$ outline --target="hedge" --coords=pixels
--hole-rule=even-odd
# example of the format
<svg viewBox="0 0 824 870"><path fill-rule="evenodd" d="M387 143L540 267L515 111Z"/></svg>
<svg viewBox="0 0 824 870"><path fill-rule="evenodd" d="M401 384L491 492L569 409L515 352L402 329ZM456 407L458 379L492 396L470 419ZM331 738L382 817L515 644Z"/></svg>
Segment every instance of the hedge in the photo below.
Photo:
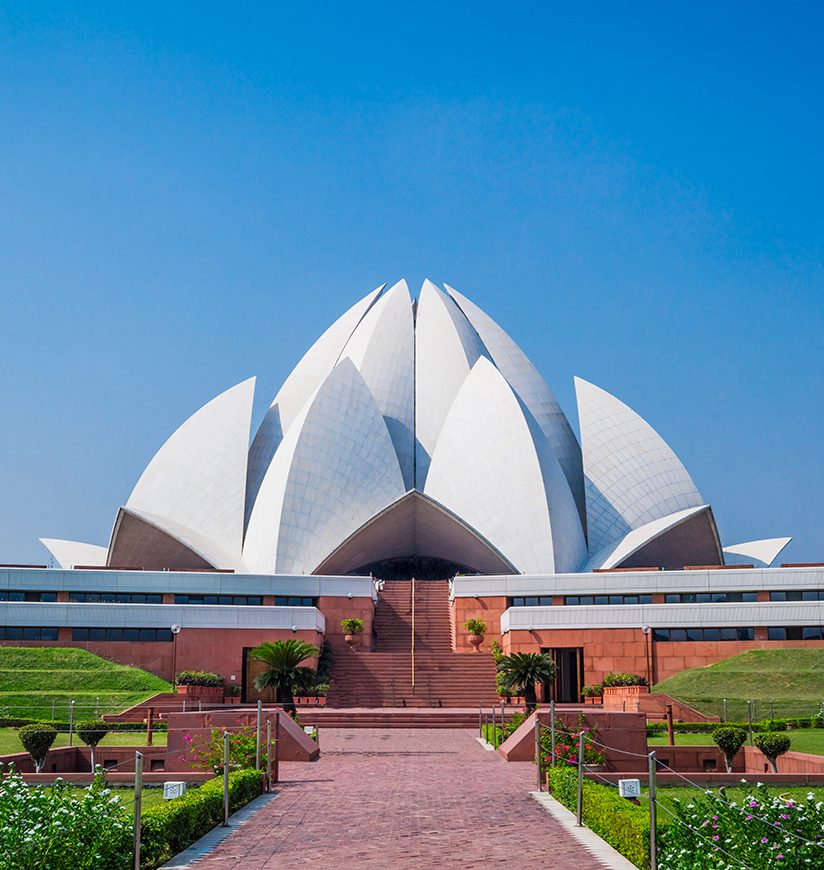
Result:
<svg viewBox="0 0 824 870"><path fill-rule="evenodd" d="M588 827L638 867L649 868L649 851L650 821L648 808L631 803L619 796L616 788L596 784L585 779L583 783L583 820ZM550 791L558 801L574 812L577 807L577 771L570 767L554 767L549 770Z"/></svg>
<svg viewBox="0 0 824 870"><path fill-rule="evenodd" d="M158 867L186 848L218 825L223 822L223 779L220 777L209 781L181 797L164 804L147 808L142 814L141 867L149 869ZM263 780L260 770L243 769L230 773L229 778L230 813L244 806L263 792Z"/></svg>
<svg viewBox="0 0 824 870"><path fill-rule="evenodd" d="M807 717L780 718L755 721L751 724L754 733L761 733L803 728L822 728L822 716ZM703 733L710 734L716 728L722 725L748 729L748 722L727 722L711 721L693 722L676 720L673 724L674 731L680 733ZM667 723L663 721L647 722L647 733L649 737L667 732Z"/></svg>
<svg viewBox="0 0 824 870"><path fill-rule="evenodd" d="M69 729L68 721L58 721L24 718L0 718L0 728L17 728L31 724L45 724L53 727L60 733L67 733ZM106 722L109 731L131 731L146 732L146 722ZM154 732L167 730L167 722L154 719L152 728Z"/></svg>

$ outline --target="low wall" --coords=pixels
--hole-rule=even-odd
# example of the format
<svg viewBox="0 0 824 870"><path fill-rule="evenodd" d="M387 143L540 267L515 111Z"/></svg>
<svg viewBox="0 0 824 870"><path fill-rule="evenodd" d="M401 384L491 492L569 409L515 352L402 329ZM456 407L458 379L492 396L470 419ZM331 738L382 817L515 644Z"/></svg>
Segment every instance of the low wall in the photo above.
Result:
<svg viewBox="0 0 824 870"><path fill-rule="evenodd" d="M99 746L96 751L96 763L107 768L114 768L113 772L130 773L133 779L135 752L140 751L143 756L145 773L167 771L167 746L136 746ZM69 773L80 773L91 777L91 751L87 746L57 747L49 751L43 771L39 776L53 780L55 774L62 776ZM13 763L18 771L25 774L34 774L35 764L27 752L2 755L0 761L7 766Z"/></svg>

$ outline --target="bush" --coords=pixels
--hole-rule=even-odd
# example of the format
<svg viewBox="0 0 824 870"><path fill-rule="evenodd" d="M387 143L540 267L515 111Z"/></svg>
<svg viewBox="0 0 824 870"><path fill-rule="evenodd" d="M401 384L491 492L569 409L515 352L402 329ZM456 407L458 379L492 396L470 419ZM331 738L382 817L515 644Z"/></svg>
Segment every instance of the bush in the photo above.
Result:
<svg viewBox="0 0 824 870"><path fill-rule="evenodd" d="M604 682L601 683L584 685L581 690L581 694L586 697L599 697L603 695Z"/></svg>
<svg viewBox="0 0 824 870"><path fill-rule="evenodd" d="M31 724L19 729L18 736L24 748L30 755L35 764L36 773L40 773L45 762L49 750L56 739L57 731L53 726L46 724Z"/></svg>
<svg viewBox="0 0 824 870"><path fill-rule="evenodd" d="M364 620L359 618L347 618L340 621L344 634L356 635L364 632Z"/></svg>
<svg viewBox="0 0 824 870"><path fill-rule="evenodd" d="M777 767L777 758L787 752L790 748L791 742L790 737L785 734L775 733L767 733L755 736L754 743L767 758L774 774L778 772Z"/></svg>
<svg viewBox="0 0 824 870"><path fill-rule="evenodd" d="M91 751L91 769L93 773L95 769L95 750L97 746L108 733L108 726L106 722L97 720L78 723L76 731L81 741L90 747Z"/></svg>
<svg viewBox="0 0 824 870"><path fill-rule="evenodd" d="M199 671L181 671L176 676L175 681L177 685L187 685L192 686L215 687L222 686L224 682L223 675L209 672Z"/></svg>
<svg viewBox="0 0 824 870"><path fill-rule="evenodd" d="M734 757L747 740L747 732L742 728L726 726L721 727L717 727L711 732L712 739L722 751L725 757L725 761L727 772L731 774Z"/></svg>
<svg viewBox="0 0 824 870"><path fill-rule="evenodd" d="M649 868L649 841L650 823L648 810L620 797L615 789L585 780L583 784L583 822L591 829L638 867ZM562 766L549 769L550 790L553 796L570 810L575 811L577 804L577 775L574 769ZM659 818L659 830L666 827Z"/></svg>
<svg viewBox="0 0 824 870"><path fill-rule="evenodd" d="M223 778L210 781L181 797L158 806L150 807L142 812L141 865L147 868L158 867L180 852L223 821ZM245 769L229 773L229 798L230 812L237 810L261 794L263 790L262 776L259 771Z"/></svg>
<svg viewBox="0 0 824 870"><path fill-rule="evenodd" d="M647 678L639 674L619 673L610 672L605 677L603 681L603 687L647 686Z"/></svg>
<svg viewBox="0 0 824 870"><path fill-rule="evenodd" d="M463 626L470 634L479 635L485 635L487 628L485 621L479 618L473 618L464 622Z"/></svg>
<svg viewBox="0 0 824 870"><path fill-rule="evenodd" d="M12 767L8 775L0 777L0 866L5 870L126 870L132 866L132 818L117 798L105 786L105 776L96 777L93 785L79 793L76 786L59 779L49 788L28 787Z"/></svg>

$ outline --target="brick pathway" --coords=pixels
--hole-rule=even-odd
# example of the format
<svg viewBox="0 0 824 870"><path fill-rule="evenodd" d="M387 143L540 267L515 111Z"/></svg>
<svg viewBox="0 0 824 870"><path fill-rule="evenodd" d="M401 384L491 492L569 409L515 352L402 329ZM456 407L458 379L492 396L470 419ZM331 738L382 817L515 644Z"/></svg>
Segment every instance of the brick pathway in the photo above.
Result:
<svg viewBox="0 0 824 870"><path fill-rule="evenodd" d="M322 758L317 764L282 764L279 796L195 865L196 869L229 868L256 870L371 868L460 868L466 870L504 866L552 866L554 870L586 870L607 867L584 850L527 794L533 785L534 768L531 764L505 763L494 753L481 748L469 730L329 729L321 732Z"/></svg>

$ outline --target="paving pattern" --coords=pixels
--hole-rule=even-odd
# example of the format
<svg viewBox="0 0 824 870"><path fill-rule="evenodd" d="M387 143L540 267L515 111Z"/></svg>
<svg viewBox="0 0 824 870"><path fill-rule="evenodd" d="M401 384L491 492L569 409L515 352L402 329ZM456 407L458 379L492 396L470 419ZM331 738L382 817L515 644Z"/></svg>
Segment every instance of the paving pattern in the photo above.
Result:
<svg viewBox="0 0 824 870"><path fill-rule="evenodd" d="M535 769L529 764L507 763L475 742L473 731L436 729L327 729L321 733L322 760L313 764L282 764L280 794L244 825L194 865L196 869L235 868L246 870L355 867L363 870L398 868L486 868L506 866L552 866L554 870L585 870L608 867L585 850L529 796Z"/></svg>

